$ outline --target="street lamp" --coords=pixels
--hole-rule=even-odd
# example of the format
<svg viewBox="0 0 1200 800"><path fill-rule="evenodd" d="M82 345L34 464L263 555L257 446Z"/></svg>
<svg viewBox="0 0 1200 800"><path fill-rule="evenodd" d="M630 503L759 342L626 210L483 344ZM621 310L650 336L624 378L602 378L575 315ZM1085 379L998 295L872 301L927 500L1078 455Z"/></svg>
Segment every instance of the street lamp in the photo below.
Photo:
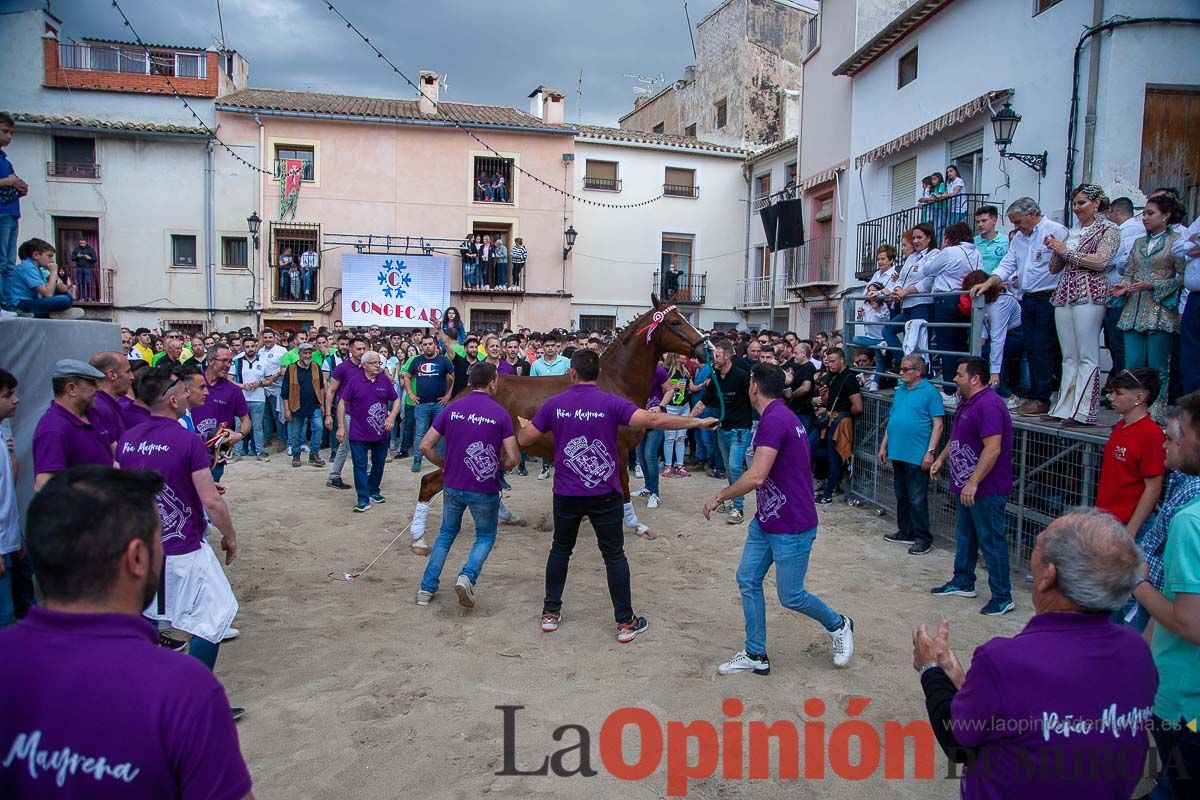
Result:
<svg viewBox="0 0 1200 800"><path fill-rule="evenodd" d="M253 212L247 219L248 229L253 239L255 249L259 248L259 233L262 220L256 212Z"/></svg>
<svg viewBox="0 0 1200 800"><path fill-rule="evenodd" d="M577 233L572 224L564 233L565 237L565 244L563 252L563 260L565 261L568 255L573 248L577 237Z"/></svg>
<svg viewBox="0 0 1200 800"><path fill-rule="evenodd" d="M1007 152L1007 148L1012 142L1022 117L1011 109L1011 103L1006 101L1002 109L991 117L995 143L999 150L1001 157L1017 160L1039 173L1043 178L1046 174L1046 164L1048 156L1048 151L1038 154L1011 153Z"/></svg>

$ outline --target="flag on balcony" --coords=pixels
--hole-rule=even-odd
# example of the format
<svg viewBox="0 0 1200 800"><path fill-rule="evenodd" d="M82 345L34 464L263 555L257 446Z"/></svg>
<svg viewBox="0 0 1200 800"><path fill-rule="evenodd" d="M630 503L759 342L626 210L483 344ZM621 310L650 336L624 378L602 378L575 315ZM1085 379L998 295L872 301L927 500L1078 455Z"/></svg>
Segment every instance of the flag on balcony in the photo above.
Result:
<svg viewBox="0 0 1200 800"><path fill-rule="evenodd" d="M282 162L283 167L280 182L280 201L279 220L294 219L298 203L298 196L303 176L304 162L298 159L287 159Z"/></svg>

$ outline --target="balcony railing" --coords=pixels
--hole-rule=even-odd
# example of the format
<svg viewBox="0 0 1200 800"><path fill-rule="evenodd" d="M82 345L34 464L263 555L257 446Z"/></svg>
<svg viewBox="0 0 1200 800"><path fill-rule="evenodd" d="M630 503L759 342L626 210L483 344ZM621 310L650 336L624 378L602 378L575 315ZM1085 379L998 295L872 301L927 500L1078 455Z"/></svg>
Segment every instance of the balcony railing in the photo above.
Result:
<svg viewBox="0 0 1200 800"><path fill-rule="evenodd" d="M585 176L583 185L585 189L601 190L619 192L622 190L622 180Z"/></svg>
<svg viewBox="0 0 1200 800"><path fill-rule="evenodd" d="M751 212L756 213L767 206L771 203L771 195L760 197L753 200L751 206Z"/></svg>
<svg viewBox="0 0 1200 800"><path fill-rule="evenodd" d="M101 177L101 166L97 163L55 162L56 161L47 162L47 176L52 177L80 178L97 179Z"/></svg>
<svg viewBox="0 0 1200 800"><path fill-rule="evenodd" d="M207 77L207 58L204 52L149 51L140 47L123 47L101 44L79 44L59 43L59 66L64 69L96 71L132 74L153 74L174 77L203 79Z"/></svg>
<svg viewBox="0 0 1200 800"><path fill-rule="evenodd" d="M75 296L75 306L112 306L114 302L114 280L115 270L101 267L91 267L84 271L76 268L72 268L73 292Z"/></svg>
<svg viewBox="0 0 1200 800"><path fill-rule="evenodd" d="M800 247L783 251L786 285L788 289L798 293L807 286L826 284L839 285L841 280L842 264L842 239L835 237L821 237L810 240Z"/></svg>
<svg viewBox="0 0 1200 800"><path fill-rule="evenodd" d="M934 247L940 246L942 232L947 224L962 221L973 226L974 215L978 208L990 203L988 194L960 194L955 196L907 209L861 223L857 226L858 256L855 266L856 277L860 280L867 280L876 272L875 254L879 247L885 244L893 245L899 255L903 233L920 223L927 222L934 226L935 234Z"/></svg>
<svg viewBox="0 0 1200 800"><path fill-rule="evenodd" d="M772 294L772 287L774 291L774 305L778 308L786 307L788 300L788 295L786 291L787 277L785 272L781 271L773 277L760 277L738 280L736 287L736 307L740 309L769 308L771 304Z"/></svg>
<svg viewBox="0 0 1200 800"><path fill-rule="evenodd" d="M665 303L673 293L677 303L699 305L705 303L707 273L692 273L678 276L677 285L673 287L665 283L664 276L661 271L656 271L652 278L651 291L659 295Z"/></svg>
<svg viewBox="0 0 1200 800"><path fill-rule="evenodd" d="M698 198L699 194L699 185L694 185L663 184L663 194L667 196Z"/></svg>
<svg viewBox="0 0 1200 800"><path fill-rule="evenodd" d="M295 303L317 303L321 296L321 267L306 269L297 267L293 269L289 267L276 265L271 268L270 273L272 282L271 297L274 302Z"/></svg>

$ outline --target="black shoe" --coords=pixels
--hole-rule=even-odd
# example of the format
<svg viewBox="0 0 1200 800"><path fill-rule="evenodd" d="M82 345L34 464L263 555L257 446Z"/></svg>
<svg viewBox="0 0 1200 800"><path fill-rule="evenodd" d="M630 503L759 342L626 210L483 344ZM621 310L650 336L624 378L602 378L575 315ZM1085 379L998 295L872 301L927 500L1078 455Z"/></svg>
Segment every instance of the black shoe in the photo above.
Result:
<svg viewBox="0 0 1200 800"><path fill-rule="evenodd" d="M345 490L351 489L352 487L344 482L339 476L328 480L326 485L333 488Z"/></svg>
<svg viewBox="0 0 1200 800"><path fill-rule="evenodd" d="M235 722L239 720L244 716L246 709L243 707L231 707L231 713L233 718Z"/></svg>
<svg viewBox="0 0 1200 800"><path fill-rule="evenodd" d="M913 543L907 552L911 555L924 555L930 553L932 548L930 544L924 543Z"/></svg>
<svg viewBox="0 0 1200 800"><path fill-rule="evenodd" d="M528 476L528 469L524 466L519 466L516 471L518 476Z"/></svg>
<svg viewBox="0 0 1200 800"><path fill-rule="evenodd" d="M299 454L292 455L291 466L297 468L301 466L301 459Z"/></svg>
<svg viewBox="0 0 1200 800"><path fill-rule="evenodd" d="M159 636L159 645L173 650L177 652L182 652L188 647L188 641L178 639L171 637L168 633L160 631Z"/></svg>
<svg viewBox="0 0 1200 800"><path fill-rule="evenodd" d="M402 460L410 457L409 452L405 451L399 451L393 456L393 460Z"/></svg>
<svg viewBox="0 0 1200 800"><path fill-rule="evenodd" d="M310 454L308 461L310 465L320 468L326 466L326 462L318 455L314 454Z"/></svg>
<svg viewBox="0 0 1200 800"><path fill-rule="evenodd" d="M906 544L914 544L915 540L913 537L907 537L897 531L883 536L883 540L891 543Z"/></svg>
<svg viewBox="0 0 1200 800"><path fill-rule="evenodd" d="M821 493L821 494L816 495L815 500L816 504L823 505L830 505L834 502L832 496Z"/></svg>

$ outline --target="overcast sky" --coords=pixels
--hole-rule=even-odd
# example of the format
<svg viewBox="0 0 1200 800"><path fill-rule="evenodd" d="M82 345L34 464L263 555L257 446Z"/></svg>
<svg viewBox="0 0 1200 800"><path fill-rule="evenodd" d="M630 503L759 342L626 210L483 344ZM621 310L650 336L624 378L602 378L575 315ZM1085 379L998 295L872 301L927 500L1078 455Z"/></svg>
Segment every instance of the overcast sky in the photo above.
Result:
<svg viewBox="0 0 1200 800"><path fill-rule="evenodd" d="M632 108L635 82L624 73L680 78L685 66L694 62L682 0L399 0L334 0L334 4L414 80L419 69L432 69L449 79L443 99L514 106L527 110L529 92L541 83L567 93L567 121L577 121L576 88L583 68L583 123L615 126L618 117ZM220 0L226 43L249 59L251 86L384 97L412 98L415 94L330 12L322 0ZM119 0L145 42L207 47L221 40L216 0ZM64 21L64 37L132 39L109 0L51 0L51 12ZM687 0L693 25L722 0ZM7 11L44 6L44 0L0 0L0 9Z"/></svg>

